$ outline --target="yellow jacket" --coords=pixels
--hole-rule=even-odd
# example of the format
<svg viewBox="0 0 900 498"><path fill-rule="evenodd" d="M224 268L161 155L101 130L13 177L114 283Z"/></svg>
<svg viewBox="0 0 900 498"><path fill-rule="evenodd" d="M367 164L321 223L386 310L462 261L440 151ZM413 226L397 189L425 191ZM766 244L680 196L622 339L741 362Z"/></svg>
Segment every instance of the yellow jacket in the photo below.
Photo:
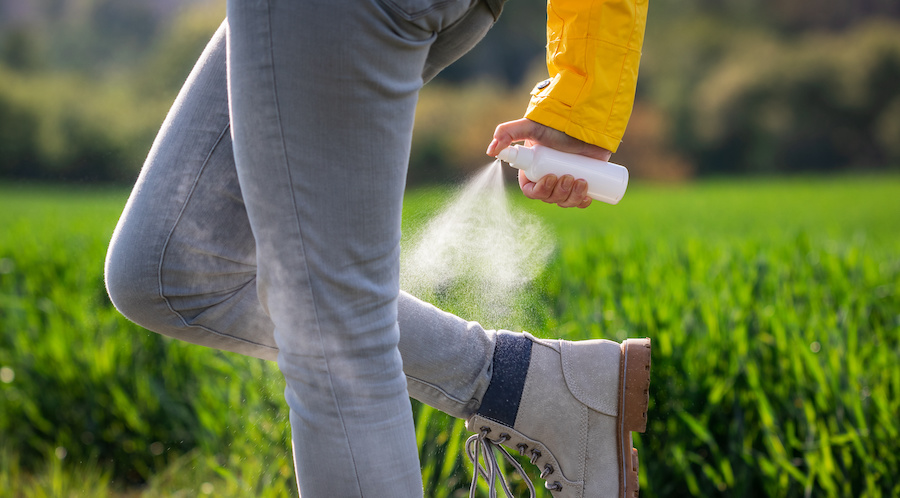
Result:
<svg viewBox="0 0 900 498"><path fill-rule="evenodd" d="M623 136L633 105L647 14L648 0L548 0L547 47L547 64L551 79L536 85L525 117L584 141L600 146L615 152Z"/></svg>

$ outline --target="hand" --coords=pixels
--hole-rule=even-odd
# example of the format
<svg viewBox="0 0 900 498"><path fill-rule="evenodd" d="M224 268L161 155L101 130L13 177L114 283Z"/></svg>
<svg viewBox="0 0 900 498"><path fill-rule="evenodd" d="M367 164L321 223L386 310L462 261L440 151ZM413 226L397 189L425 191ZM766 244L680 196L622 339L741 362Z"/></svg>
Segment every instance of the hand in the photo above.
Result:
<svg viewBox="0 0 900 498"><path fill-rule="evenodd" d="M524 140L526 146L540 144L560 151L574 153L606 161L611 157L611 151L579 140L562 132L525 118L500 124L495 130L492 141L488 147L487 154L494 157L502 150L510 145L515 141ZM591 198L586 195L587 185L584 180L575 180L570 174L559 178L554 175L547 175L535 182L528 179L523 172L519 171L519 185L524 195L529 198L559 205L561 207L572 207L587 208L591 203Z"/></svg>

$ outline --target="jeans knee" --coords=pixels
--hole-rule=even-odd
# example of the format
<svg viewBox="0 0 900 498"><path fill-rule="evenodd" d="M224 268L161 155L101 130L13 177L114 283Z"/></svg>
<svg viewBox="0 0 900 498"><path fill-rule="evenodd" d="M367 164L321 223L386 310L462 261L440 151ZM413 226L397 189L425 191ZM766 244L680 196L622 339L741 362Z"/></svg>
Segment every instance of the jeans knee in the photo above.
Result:
<svg viewBox="0 0 900 498"><path fill-rule="evenodd" d="M114 235L107 252L104 270L104 277L107 293L114 307L128 319L146 328L153 330L163 311L165 305L158 292L158 274L152 261L158 261L158 255L150 254L149 245L128 236L127 231L119 228Z"/></svg>

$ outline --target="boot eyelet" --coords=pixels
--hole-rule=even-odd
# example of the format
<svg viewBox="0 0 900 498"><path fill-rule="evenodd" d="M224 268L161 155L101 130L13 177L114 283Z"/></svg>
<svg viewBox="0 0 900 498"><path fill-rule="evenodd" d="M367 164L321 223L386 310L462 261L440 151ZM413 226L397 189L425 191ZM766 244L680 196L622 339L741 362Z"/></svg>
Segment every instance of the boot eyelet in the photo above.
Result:
<svg viewBox="0 0 900 498"><path fill-rule="evenodd" d="M516 447L519 452L520 455L524 455L529 446L525 445L527 444L521 443L516 446Z"/></svg>
<svg viewBox="0 0 900 498"><path fill-rule="evenodd" d="M540 477L542 479L546 479L547 475L553 474L554 470L553 466L549 464L546 464L543 471L541 472Z"/></svg>
<svg viewBox="0 0 900 498"><path fill-rule="evenodd" d="M541 471L541 479L547 479L547 476L553 473L553 466L548 463L547 465L544 465L544 470Z"/></svg>
<svg viewBox="0 0 900 498"><path fill-rule="evenodd" d="M532 448L531 453L532 455L530 461L534 465L537 461L542 455L540 451Z"/></svg>
<svg viewBox="0 0 900 498"><path fill-rule="evenodd" d="M561 483L555 480L553 484L547 483L545 483L545 488L551 491L562 491L563 489Z"/></svg>

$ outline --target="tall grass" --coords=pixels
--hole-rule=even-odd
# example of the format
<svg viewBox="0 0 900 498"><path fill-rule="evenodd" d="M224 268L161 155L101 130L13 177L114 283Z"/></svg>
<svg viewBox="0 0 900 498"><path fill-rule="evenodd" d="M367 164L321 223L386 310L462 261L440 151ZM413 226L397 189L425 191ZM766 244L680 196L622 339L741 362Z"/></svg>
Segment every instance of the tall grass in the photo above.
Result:
<svg viewBox="0 0 900 498"><path fill-rule="evenodd" d="M841 180L798 179L777 184L758 182L708 184L680 191L647 192L651 198L626 199L642 206L624 207L621 218L610 210L585 230L560 230L561 256L544 280L558 334L568 338L650 336L655 342L650 426L641 440L645 486L652 495L802 496L896 496L900 491L897 438L900 422L900 185L896 178Z"/></svg>
<svg viewBox="0 0 900 498"><path fill-rule="evenodd" d="M525 297L522 323L489 325L522 327L540 336L572 339L650 336L654 342L649 428L637 443L641 455L643 496L897 496L900 484L900 177L878 176L858 178L717 181L674 187L634 185L618 207L599 205L585 211L560 210L529 201L521 204L547 220L547 240L557 243L556 257ZM6 187L0 193L0 496L200 496L290 496L293 492L286 411L281 400L283 380L273 364L164 339L130 324L112 309L101 286L104 248L127 193L116 190ZM427 497L466 496L472 468L461 458L462 423L422 405L414 404ZM415 224L442 199L442 191L418 191L407 196L407 224ZM469 304L443 295L441 306L463 313Z"/></svg>

